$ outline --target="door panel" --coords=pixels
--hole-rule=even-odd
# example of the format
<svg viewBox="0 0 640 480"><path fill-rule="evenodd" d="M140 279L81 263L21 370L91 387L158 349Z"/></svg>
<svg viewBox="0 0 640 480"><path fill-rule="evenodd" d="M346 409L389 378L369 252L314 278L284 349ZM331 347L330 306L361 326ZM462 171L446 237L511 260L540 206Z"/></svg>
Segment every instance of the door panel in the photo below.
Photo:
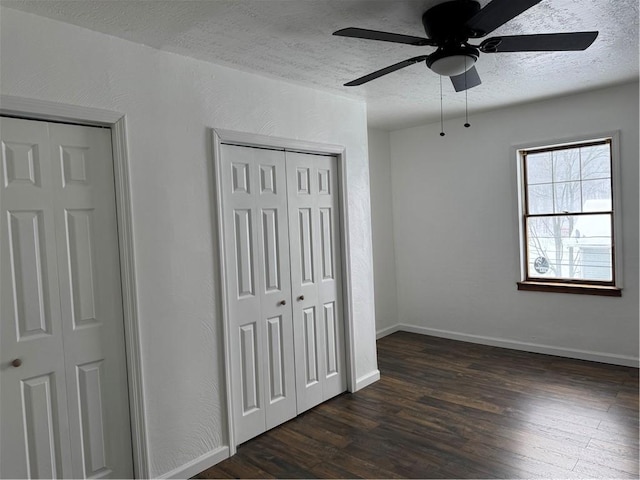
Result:
<svg viewBox="0 0 640 480"><path fill-rule="evenodd" d="M261 294L261 317L264 324L264 335L263 342L265 354L262 361L264 365L266 418L265 427L270 429L294 417L296 413L296 396L295 389L290 277L288 273L290 267L288 253L289 248L288 227L286 203L286 178L283 152L268 150L256 150L256 170L259 176L260 190L256 197L261 219L258 234L261 240L259 251L261 266L260 288Z"/></svg>
<svg viewBox="0 0 640 480"><path fill-rule="evenodd" d="M111 135L108 129L58 124L49 124L50 133L54 196L57 252L63 331L73 471L75 477L125 477L133 472L129 417L123 315L121 295L113 167L111 156Z"/></svg>
<svg viewBox="0 0 640 480"><path fill-rule="evenodd" d="M268 362L269 400L272 403L280 399L285 397L286 392L285 385L286 377L284 352L285 348L282 337L282 316L267 319L268 351Z"/></svg>
<svg viewBox="0 0 640 480"><path fill-rule="evenodd" d="M264 268L265 288L266 292L273 292L282 291L280 279L280 262L281 264L278 233L278 213L277 209L262 209L262 222L264 261Z"/></svg>
<svg viewBox="0 0 640 480"><path fill-rule="evenodd" d="M129 477L133 475L116 218L110 131L102 128L76 126L2 118L4 178L2 192L2 240L2 262L13 266L2 270L2 447L0 451L3 477ZM5 367L12 358L23 358L20 368ZM28 145L22 151L15 145Z"/></svg>
<svg viewBox="0 0 640 480"><path fill-rule="evenodd" d="M240 354L241 370L243 415L246 416L260 409L262 404L260 392L261 388L260 383L261 372L259 370L258 345L256 322L240 326Z"/></svg>
<svg viewBox="0 0 640 480"><path fill-rule="evenodd" d="M0 364L0 388L2 395L0 406L0 478L56 478L72 476L63 348L62 324L58 283L58 266L56 256L52 174L47 123L0 118L2 166L0 188L0 262L2 266L0 274L0 350L2 357ZM18 358L23 364L16 368L9 363Z"/></svg>
<svg viewBox="0 0 640 480"><path fill-rule="evenodd" d="M337 161L335 157L324 156L315 158L315 182L318 187L317 197L319 241L318 270L322 273L317 283L318 293L318 308L322 313L322 326L324 333L322 349L324 365L322 381L323 387L323 401L346 391L346 380L343 303L341 270L342 266L340 233L340 202L338 184L338 172Z"/></svg>
<svg viewBox="0 0 640 480"><path fill-rule="evenodd" d="M322 402L323 396L321 379L323 375L323 363L318 361L319 353L324 342L324 329L317 322L318 300L316 278L319 245L317 236L318 230L317 194L318 188L312 181L316 156L287 152L288 194L288 206L290 221L290 236L292 240L290 247L292 294L295 299L293 311L295 343L297 406L298 414Z"/></svg>
<svg viewBox="0 0 640 480"><path fill-rule="evenodd" d="M52 334L50 295L47 280L47 267L46 263L44 214L40 211L16 211L8 212L8 216L10 264L13 275L12 282L14 289L15 313L19 340L24 340L28 338Z"/></svg>
<svg viewBox="0 0 640 480"><path fill-rule="evenodd" d="M292 241L290 251L292 292L295 299L293 313L296 356L296 383L298 403L298 414L346 390L346 377L344 358L344 329L342 311L342 289L340 271L341 266L339 228L339 201L337 185L337 159L333 157L287 152L288 191L288 205L290 221L290 237L299 241Z"/></svg>
<svg viewBox="0 0 640 480"><path fill-rule="evenodd" d="M255 253L252 231L252 211L249 209L237 209L234 211L235 227L235 250L237 270L238 298L251 297L255 296L254 285L254 274L255 268L254 257Z"/></svg>
<svg viewBox="0 0 640 480"><path fill-rule="evenodd" d="M242 403L233 406L237 443L241 443L295 416L296 408L290 278L289 273L289 247L284 154L278 151L226 145L222 145L221 183L224 205L223 214L226 264L229 285L239 287L227 292L232 362L230 366L235 379L233 396Z"/></svg>
<svg viewBox="0 0 640 480"><path fill-rule="evenodd" d="M298 225L300 249L300 280L302 284L313 284L314 280L313 241L312 212L312 208L298 208L298 215L299 223Z"/></svg>
<svg viewBox="0 0 640 480"><path fill-rule="evenodd" d="M320 237L322 276L323 281L333 279L333 264L334 260L333 245L333 233L332 212L330 208L319 208L320 232Z"/></svg>
<svg viewBox="0 0 640 480"><path fill-rule="evenodd" d="M260 294L256 295L256 279L259 279L256 262L257 250L257 238L253 233L255 229L256 202L252 190L252 183L255 179L253 158L238 151L233 147L223 146L223 158L228 161L222 165L221 177L225 205L224 216L227 273L229 287L228 296L232 358L231 367L232 375L235 380L233 394L238 403L232 406L238 444L262 432L266 421L266 412L263 401L264 389L261 358L263 354L263 348L260 340L263 327L260 321Z"/></svg>
<svg viewBox="0 0 640 480"><path fill-rule="evenodd" d="M326 373L327 377L334 375L339 373L338 367L339 363L338 354L339 350L338 349L338 331L336 327L335 302L331 301L323 305L323 314L324 326L326 334Z"/></svg>
<svg viewBox="0 0 640 480"><path fill-rule="evenodd" d="M59 422L58 416L55 374L49 373L44 375L21 381L24 418L24 424L26 435L27 470L30 477L43 478L56 478L61 476L60 442L57 434Z"/></svg>
<svg viewBox="0 0 640 480"><path fill-rule="evenodd" d="M71 305L70 313L74 328L90 325L98 322L96 316L95 281L94 268L95 262L93 258L94 246L93 209L66 209L65 216L67 247L66 256L69 260L69 269Z"/></svg>
<svg viewBox="0 0 640 480"><path fill-rule="evenodd" d="M318 331L315 312L315 307L312 306L303 310L304 351L304 362L306 374L305 383L306 389L318 384L319 378L318 366L317 345Z"/></svg>
<svg viewBox="0 0 640 480"><path fill-rule="evenodd" d="M296 167L297 181L297 196L308 196L311 194L310 185L310 166L308 162L303 166L300 165Z"/></svg>
<svg viewBox="0 0 640 480"><path fill-rule="evenodd" d="M77 375L78 395L80 402L81 428L83 441L83 467L87 477L94 477L109 470L109 464L106 451L108 450L104 410L103 405L104 362L101 360L83 365L79 365L76 371Z"/></svg>

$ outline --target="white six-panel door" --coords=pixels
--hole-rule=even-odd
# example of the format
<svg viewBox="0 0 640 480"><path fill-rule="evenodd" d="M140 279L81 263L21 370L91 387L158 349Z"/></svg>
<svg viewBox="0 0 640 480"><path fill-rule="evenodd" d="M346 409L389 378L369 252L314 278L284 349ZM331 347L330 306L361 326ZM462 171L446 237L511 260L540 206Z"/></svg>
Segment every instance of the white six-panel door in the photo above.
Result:
<svg viewBox="0 0 640 480"><path fill-rule="evenodd" d="M2 389L0 459L0 475L4 478L127 478L133 475L124 342L110 130L106 129L2 118L0 122L2 140L1 219L1 246L0 250L2 295L0 335L2 352L0 372Z"/></svg>
<svg viewBox="0 0 640 480"><path fill-rule="evenodd" d="M231 365L235 403L233 407L236 438L236 443L241 443L295 416L296 410L292 316L289 268L289 238L287 232L287 207L285 165L283 152L222 144L221 184L225 201L224 215L227 274L226 284L231 348Z"/></svg>
<svg viewBox="0 0 640 480"><path fill-rule="evenodd" d="M227 314L229 327L233 409L236 445L243 442L346 390L344 347L337 177L337 161L335 157L298 154L275 150L223 144L221 148L219 185L223 200L222 217L225 249Z"/></svg>
<svg viewBox="0 0 640 480"><path fill-rule="evenodd" d="M337 161L336 157L287 152L287 166L289 223L291 243L291 279L294 302L294 325L296 370L297 409L300 413L346 390L344 335L341 275L341 247L339 233L340 212L339 207Z"/></svg>
<svg viewBox="0 0 640 480"><path fill-rule="evenodd" d="M2 361L0 365L2 398L0 404L0 477L5 478L59 478L72 473L63 346L63 340L53 206L54 176L50 155L48 126L44 123L18 121L1 118L2 178L0 201L1 217L0 267L1 293L0 353ZM9 363L16 360L23 363L15 368Z"/></svg>

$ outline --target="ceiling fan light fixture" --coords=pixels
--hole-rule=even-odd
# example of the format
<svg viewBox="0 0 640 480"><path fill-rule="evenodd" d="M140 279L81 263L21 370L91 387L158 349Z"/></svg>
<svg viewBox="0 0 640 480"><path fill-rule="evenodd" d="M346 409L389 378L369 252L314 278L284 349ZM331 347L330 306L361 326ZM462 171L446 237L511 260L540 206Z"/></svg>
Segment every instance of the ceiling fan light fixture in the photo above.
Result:
<svg viewBox="0 0 640 480"><path fill-rule="evenodd" d="M439 49L428 57L427 61L427 65L431 70L440 75L450 77L460 75L473 67L479 56L479 50L470 46L463 46L455 48L443 48Z"/></svg>
<svg viewBox="0 0 640 480"><path fill-rule="evenodd" d="M436 60L430 65L430 69L441 76L450 76L448 77L459 75L473 67L477 58L469 55L452 55Z"/></svg>

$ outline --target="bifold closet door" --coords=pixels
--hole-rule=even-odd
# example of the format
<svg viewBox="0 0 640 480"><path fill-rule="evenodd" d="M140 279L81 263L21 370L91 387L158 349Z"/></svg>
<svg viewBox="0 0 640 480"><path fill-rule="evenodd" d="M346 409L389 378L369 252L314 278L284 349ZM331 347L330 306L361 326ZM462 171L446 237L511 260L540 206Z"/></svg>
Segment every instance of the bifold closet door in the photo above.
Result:
<svg viewBox="0 0 640 480"><path fill-rule="evenodd" d="M227 269L226 285L231 349L231 370L233 378L234 420L237 445L295 416L296 402L291 295L285 164L284 152L272 150L230 145L221 145L221 176L220 183L224 200L223 220L224 224L225 262Z"/></svg>
<svg viewBox="0 0 640 480"><path fill-rule="evenodd" d="M0 439L0 477L5 478L58 478L72 475L62 323L55 238L53 193L55 179L51 157L48 127L47 123L1 118L2 153L1 236L1 315L0 336L2 360L1 364Z"/></svg>
<svg viewBox="0 0 640 480"><path fill-rule="evenodd" d="M2 478L130 478L133 474L115 202L111 139L109 129L2 118L0 122L2 139L1 224L1 353L1 405L0 473Z"/></svg>
<svg viewBox="0 0 640 480"><path fill-rule="evenodd" d="M292 292L294 300L293 311L295 344L297 409L300 413L346 390L343 301L342 297L341 268L340 215L337 161L336 157L286 152Z"/></svg>

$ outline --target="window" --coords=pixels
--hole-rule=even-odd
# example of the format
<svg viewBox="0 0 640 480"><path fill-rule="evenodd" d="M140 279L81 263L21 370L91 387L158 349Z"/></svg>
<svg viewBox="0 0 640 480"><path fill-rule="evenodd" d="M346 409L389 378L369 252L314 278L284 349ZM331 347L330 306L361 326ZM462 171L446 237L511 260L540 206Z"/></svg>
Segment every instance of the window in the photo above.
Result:
<svg viewBox="0 0 640 480"><path fill-rule="evenodd" d="M520 290L538 290L596 294L620 296L620 289L617 285L615 234L614 187L613 136L576 143L522 149L518 150L521 182L520 202L522 216L521 233L522 281L518 284Z"/></svg>

